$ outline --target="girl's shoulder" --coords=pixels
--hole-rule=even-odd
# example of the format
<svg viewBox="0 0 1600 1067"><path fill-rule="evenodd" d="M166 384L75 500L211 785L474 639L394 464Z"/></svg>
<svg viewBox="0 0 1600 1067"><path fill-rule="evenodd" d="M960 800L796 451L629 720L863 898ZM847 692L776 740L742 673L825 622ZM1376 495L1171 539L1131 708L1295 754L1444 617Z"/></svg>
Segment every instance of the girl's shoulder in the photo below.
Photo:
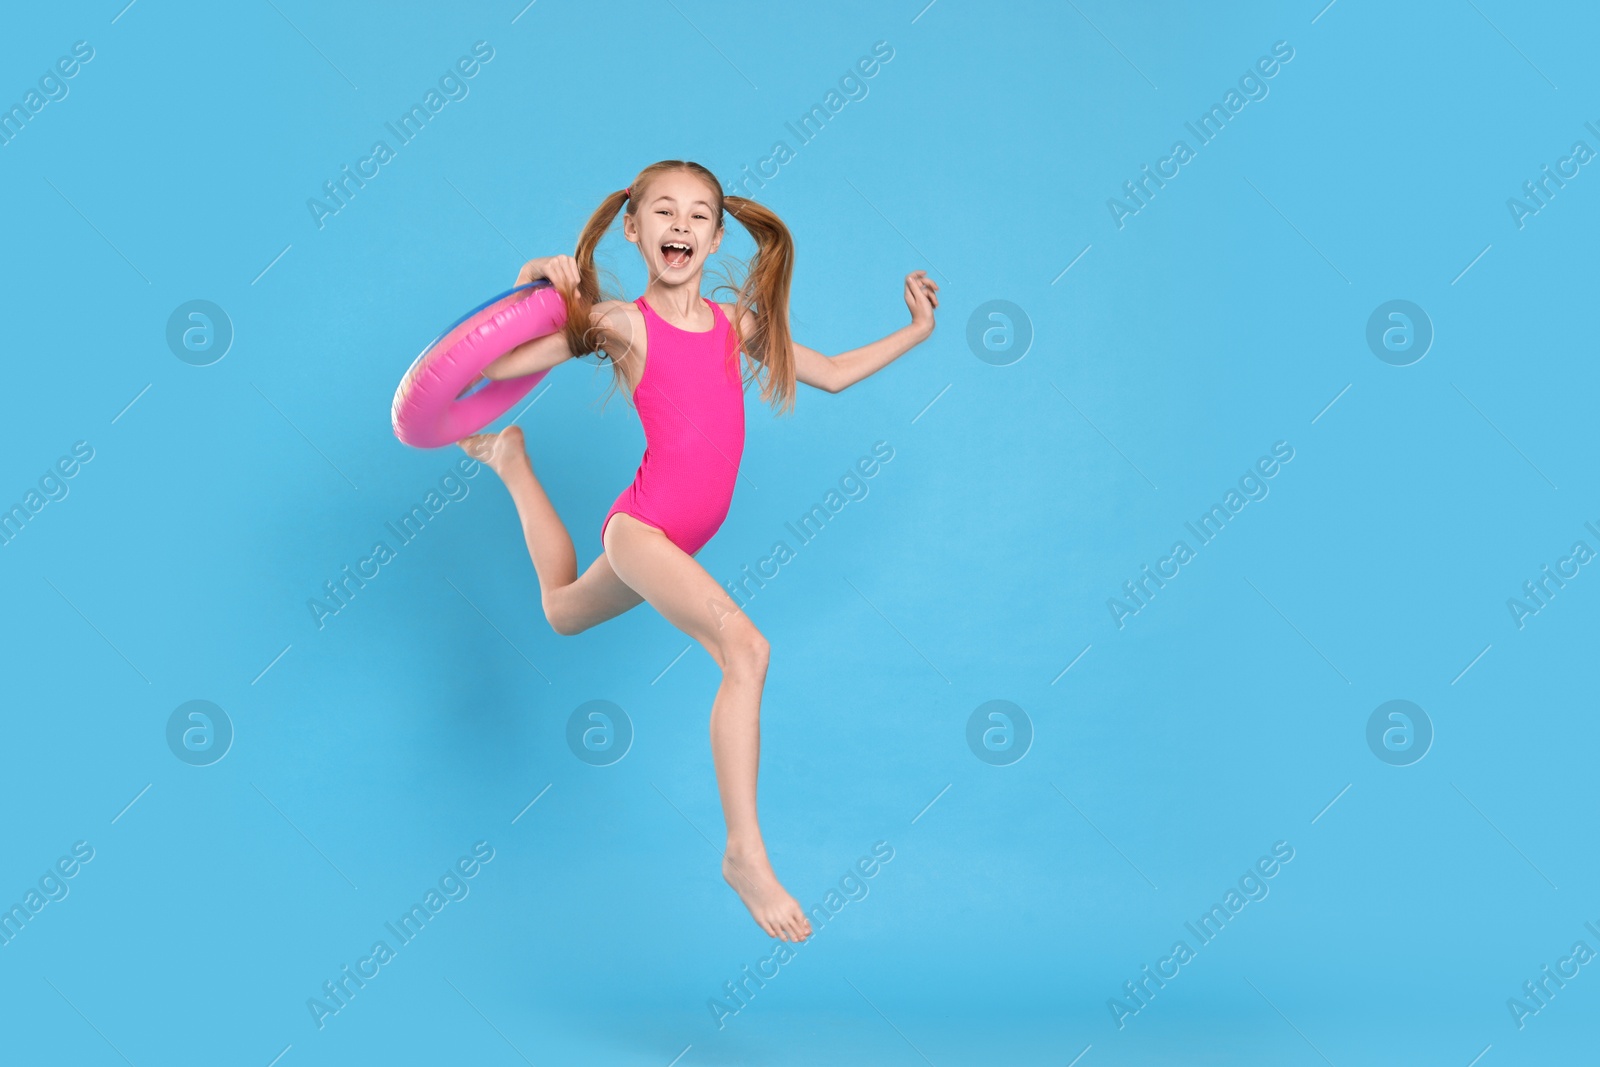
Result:
<svg viewBox="0 0 1600 1067"><path fill-rule="evenodd" d="M746 311L742 321L736 320L737 303L726 303L718 302L718 306L722 309L727 320L743 335L747 335L754 326L754 314Z"/></svg>
<svg viewBox="0 0 1600 1067"><path fill-rule="evenodd" d="M595 302L591 308L591 316L608 317L619 312L625 312L630 309L637 311L637 305L631 301L618 299L607 299Z"/></svg>
<svg viewBox="0 0 1600 1067"><path fill-rule="evenodd" d="M610 331L620 330L624 323L632 324L642 320L642 314L636 304L627 300L610 299L598 301L591 306L590 317L591 326Z"/></svg>
<svg viewBox="0 0 1600 1067"><path fill-rule="evenodd" d="M642 312L633 302L626 300L601 300L592 305L590 312L590 327L595 333L596 341L594 348L612 354L614 358L619 358L633 349L637 340L642 343L645 332L645 324Z"/></svg>

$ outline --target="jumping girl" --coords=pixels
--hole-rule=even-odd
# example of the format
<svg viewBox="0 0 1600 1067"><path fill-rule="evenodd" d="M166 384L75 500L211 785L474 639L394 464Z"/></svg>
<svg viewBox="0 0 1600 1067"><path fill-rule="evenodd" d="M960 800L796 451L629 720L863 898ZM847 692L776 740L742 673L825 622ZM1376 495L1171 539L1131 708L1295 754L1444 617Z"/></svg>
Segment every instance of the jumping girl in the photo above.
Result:
<svg viewBox="0 0 1600 1067"><path fill-rule="evenodd" d="M534 473L518 426L465 438L458 444L496 470L514 499L539 585L544 613L556 633L574 635L648 600L669 622L703 645L723 674L710 714L711 746L728 834L721 873L768 936L799 942L812 932L807 916L773 873L756 817L760 702L769 659L769 643L718 582L693 557L719 529L729 510L744 445L744 385L765 375L761 396L781 413L792 409L796 380L834 394L874 373L932 335L938 286L920 270L906 276L904 293L912 322L879 340L831 358L791 340L787 315L794 245L779 217L754 200L724 194L714 174L697 163L669 159L644 168L628 188L611 194L590 218L578 242L576 255L532 259L520 269L518 285L545 277L561 295L568 313L564 329L521 346L487 366L483 376L499 380L535 373L580 355L603 351L639 414L647 444L637 475L604 516L600 537L603 550L580 578L572 539ZM700 296L703 267L722 242L724 208L746 228L758 246L735 304L717 304ZM638 247L650 281L635 301L600 299L593 251L622 209L624 236ZM736 355L742 349L748 361L743 375Z"/></svg>

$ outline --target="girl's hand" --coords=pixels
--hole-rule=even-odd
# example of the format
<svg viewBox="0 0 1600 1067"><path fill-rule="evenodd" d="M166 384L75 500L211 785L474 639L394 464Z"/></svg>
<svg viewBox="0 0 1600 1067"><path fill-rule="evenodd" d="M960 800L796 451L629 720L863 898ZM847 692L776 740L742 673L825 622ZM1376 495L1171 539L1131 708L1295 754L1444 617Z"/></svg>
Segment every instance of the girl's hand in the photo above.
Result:
<svg viewBox="0 0 1600 1067"><path fill-rule="evenodd" d="M544 270L546 258L536 258L530 260L523 265L516 279L516 285L520 286L545 277Z"/></svg>
<svg viewBox="0 0 1600 1067"><path fill-rule="evenodd" d="M568 254L534 259L525 264L519 273L516 284L521 285L541 279L548 279L557 290L564 293L576 291L579 283L579 269L575 258Z"/></svg>
<svg viewBox="0 0 1600 1067"><path fill-rule="evenodd" d="M932 334L935 326L934 311L938 305L938 284L928 277L926 271L920 270L907 275L905 285L905 298L912 317L912 323L925 337Z"/></svg>

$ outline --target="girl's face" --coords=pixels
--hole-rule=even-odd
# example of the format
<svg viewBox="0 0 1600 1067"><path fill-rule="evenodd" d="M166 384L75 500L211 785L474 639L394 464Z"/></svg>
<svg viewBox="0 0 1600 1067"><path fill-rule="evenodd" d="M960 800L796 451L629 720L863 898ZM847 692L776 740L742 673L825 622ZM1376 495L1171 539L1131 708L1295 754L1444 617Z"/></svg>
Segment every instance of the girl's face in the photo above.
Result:
<svg viewBox="0 0 1600 1067"><path fill-rule="evenodd" d="M625 217L624 234L629 241L638 245L652 280L659 278L669 283L686 281L698 275L707 258L716 252L723 234L717 225L713 193L702 179L682 170L655 176L647 182L636 204L636 214Z"/></svg>

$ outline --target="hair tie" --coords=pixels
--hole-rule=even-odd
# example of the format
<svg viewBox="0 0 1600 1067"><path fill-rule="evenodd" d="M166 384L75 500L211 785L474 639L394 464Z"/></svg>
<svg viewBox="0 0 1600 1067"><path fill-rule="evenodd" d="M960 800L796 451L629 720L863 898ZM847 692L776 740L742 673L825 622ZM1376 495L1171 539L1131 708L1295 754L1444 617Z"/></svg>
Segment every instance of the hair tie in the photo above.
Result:
<svg viewBox="0 0 1600 1067"><path fill-rule="evenodd" d="M626 199L631 199L631 184L629 187L625 188L624 193Z"/></svg>

